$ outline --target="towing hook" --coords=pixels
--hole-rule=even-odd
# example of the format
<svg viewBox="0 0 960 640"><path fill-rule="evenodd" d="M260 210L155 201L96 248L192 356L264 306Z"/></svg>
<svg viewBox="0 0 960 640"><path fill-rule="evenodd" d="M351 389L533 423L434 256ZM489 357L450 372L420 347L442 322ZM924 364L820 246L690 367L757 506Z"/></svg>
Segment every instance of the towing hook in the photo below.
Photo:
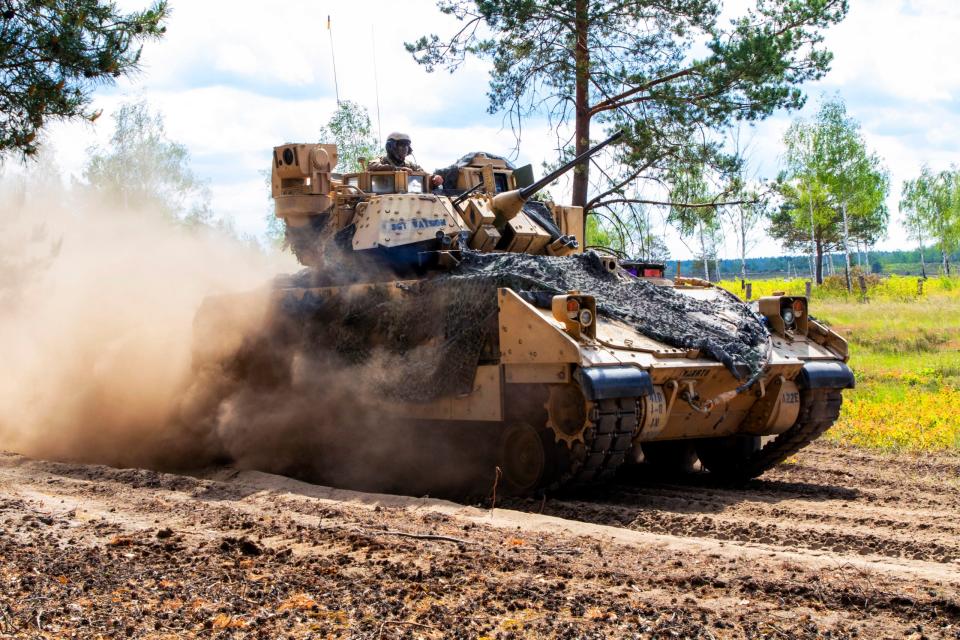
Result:
<svg viewBox="0 0 960 640"><path fill-rule="evenodd" d="M699 396L695 390L692 382L688 382L686 388L680 392L679 397L686 402L692 408L697 412L706 414L710 412L712 408L700 403L699 400Z"/></svg>
<svg viewBox="0 0 960 640"><path fill-rule="evenodd" d="M715 409L727 404L739 394L736 390L726 391L711 399L701 403L699 401L699 397L695 394L692 395L687 391L682 392L680 396L683 399L695 410L701 413L708 414Z"/></svg>

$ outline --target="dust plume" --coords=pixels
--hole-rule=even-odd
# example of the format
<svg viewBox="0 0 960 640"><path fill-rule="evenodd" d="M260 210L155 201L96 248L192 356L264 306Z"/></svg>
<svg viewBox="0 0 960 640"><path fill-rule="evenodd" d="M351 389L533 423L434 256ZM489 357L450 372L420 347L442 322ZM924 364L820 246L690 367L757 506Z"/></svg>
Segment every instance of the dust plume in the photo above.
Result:
<svg viewBox="0 0 960 640"><path fill-rule="evenodd" d="M434 372L451 373L440 365L449 359L447 348L433 341L422 342L417 330L436 335L427 321L392 342L384 327L396 327L396 311L418 307L424 317L443 317L427 295L391 300L377 287L323 293L322 301L292 291L278 295L269 313L253 322L235 317L232 310L245 304L235 296L208 299L198 314L194 329L197 345L229 345L229 349L196 349L188 424L214 435L224 457L240 467L292 475L313 481L366 490L457 495L474 492L478 479L494 473L493 446L498 426L399 419L391 406L412 401L413 393L428 398ZM206 339L219 334L221 341Z"/></svg>
<svg viewBox="0 0 960 640"><path fill-rule="evenodd" d="M292 258L270 257L222 232L204 227L190 229L149 212L89 200L77 191L44 199L8 188L3 195L3 216L0 220L0 341L4 375L0 379L0 448L35 456L96 462L120 466L189 466L217 454L209 433L184 428L180 416L189 399L184 391L196 386L191 377L192 320L204 297L214 293L262 287L274 274L292 268ZM263 309L267 295L261 295L239 312L255 315Z"/></svg>
<svg viewBox="0 0 960 640"><path fill-rule="evenodd" d="M393 308L379 300L341 298L327 308L331 316L308 314L297 327L271 300L273 278L299 269L292 255L270 256L222 232L204 227L190 229L151 213L98 202L81 202L71 193L70 202L6 197L0 225L0 347L5 375L0 378L0 448L42 458L163 469L195 469L218 461L357 488L425 492L460 484L488 433L471 432L455 439L441 429L385 418L376 402L387 391L409 383L409 371L434 372L442 353L421 344L425 336L407 336L414 344L400 353L368 345L382 314L397 313L411 305ZM331 321L353 307L367 309L366 320L347 327ZM349 277L330 267L283 278ZM421 319L401 318L399 322L427 334L439 330ZM443 317L418 304L425 317Z"/></svg>

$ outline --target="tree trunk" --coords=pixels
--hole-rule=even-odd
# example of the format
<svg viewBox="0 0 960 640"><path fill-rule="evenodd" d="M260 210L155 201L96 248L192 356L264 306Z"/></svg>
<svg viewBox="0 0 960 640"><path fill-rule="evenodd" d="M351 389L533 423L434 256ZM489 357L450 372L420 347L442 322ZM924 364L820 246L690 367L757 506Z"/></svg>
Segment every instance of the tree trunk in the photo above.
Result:
<svg viewBox="0 0 960 640"><path fill-rule="evenodd" d="M704 271L704 279L710 282L709 265L708 255L705 242L703 223L701 222L699 226L699 231L701 246L702 256Z"/></svg>
<svg viewBox="0 0 960 640"><path fill-rule="evenodd" d="M575 153L579 155L588 149L590 144L589 82L590 62L590 53L588 47L588 0L576 0L575 11L576 44L575 57ZM587 203L589 180L589 160L575 167L573 175L572 192L572 205L583 207ZM584 226L584 239L586 236L586 227ZM586 225L586 216L584 216L584 225Z"/></svg>
<svg viewBox="0 0 960 640"><path fill-rule="evenodd" d="M846 204L844 201L841 205L843 228L843 243L845 262L845 269L846 287L848 292L852 292L851 265L849 246L849 231L847 209Z"/></svg>
<svg viewBox="0 0 960 640"><path fill-rule="evenodd" d="M923 279L927 279L927 275L925 266L924 249L923 242L922 227L918 226L918 238L920 254L920 258L922 275Z"/></svg>
<svg viewBox="0 0 960 640"><path fill-rule="evenodd" d="M948 253L946 249L945 243L941 243L941 248L942 260L943 268L945 275L950 276L950 267Z"/></svg>
<svg viewBox="0 0 960 640"><path fill-rule="evenodd" d="M746 221L742 209L741 207L740 228L740 245L741 261L740 278L743 282L746 278Z"/></svg>
<svg viewBox="0 0 960 640"><path fill-rule="evenodd" d="M814 246L815 256L815 265L814 274L815 280L818 285L822 285L823 281L823 249L822 244L815 242Z"/></svg>
<svg viewBox="0 0 960 640"><path fill-rule="evenodd" d="M822 266L821 268L822 247L818 246L815 236L815 226L812 193L812 188L811 186L809 196L810 231L811 237L811 273L816 275L816 282L818 285L822 284ZM815 267L813 263L815 254L817 261Z"/></svg>

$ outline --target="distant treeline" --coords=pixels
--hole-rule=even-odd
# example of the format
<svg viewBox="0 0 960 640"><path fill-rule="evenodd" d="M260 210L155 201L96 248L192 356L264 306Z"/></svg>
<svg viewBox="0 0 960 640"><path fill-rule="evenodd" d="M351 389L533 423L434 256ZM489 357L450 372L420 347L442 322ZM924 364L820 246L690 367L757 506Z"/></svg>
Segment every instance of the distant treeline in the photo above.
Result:
<svg viewBox="0 0 960 640"><path fill-rule="evenodd" d="M866 272L882 274L920 275L922 270L919 249L914 250L882 251L872 251L865 255L861 254L859 262L855 253L851 256L851 263ZM747 278L781 277L792 276L810 278L810 261L807 255L752 258L746 260ZM927 276L937 275L941 267L941 255L937 248L927 248L924 252ZM740 275L740 259L721 259L718 264L722 279L736 278ZM703 260L682 260L680 264L681 275L703 278L704 273ZM832 271L828 264L831 259L837 272L842 274L844 260L842 252L824 255L824 272L828 274ZM676 261L667 262L667 273L673 276L676 272ZM715 280L716 261L710 260L711 277ZM960 251L950 256L951 262L960 259Z"/></svg>

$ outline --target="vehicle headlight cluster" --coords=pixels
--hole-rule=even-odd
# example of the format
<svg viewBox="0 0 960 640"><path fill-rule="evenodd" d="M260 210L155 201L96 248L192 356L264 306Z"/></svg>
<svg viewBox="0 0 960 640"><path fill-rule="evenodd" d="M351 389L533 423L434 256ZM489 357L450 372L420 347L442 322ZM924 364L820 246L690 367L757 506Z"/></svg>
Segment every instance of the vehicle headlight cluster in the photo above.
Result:
<svg viewBox="0 0 960 640"><path fill-rule="evenodd" d="M806 335L808 327L807 301L805 297L797 296L789 296L779 293L772 296L763 297L757 300L755 309L767 320L772 330L778 333L784 333Z"/></svg>

